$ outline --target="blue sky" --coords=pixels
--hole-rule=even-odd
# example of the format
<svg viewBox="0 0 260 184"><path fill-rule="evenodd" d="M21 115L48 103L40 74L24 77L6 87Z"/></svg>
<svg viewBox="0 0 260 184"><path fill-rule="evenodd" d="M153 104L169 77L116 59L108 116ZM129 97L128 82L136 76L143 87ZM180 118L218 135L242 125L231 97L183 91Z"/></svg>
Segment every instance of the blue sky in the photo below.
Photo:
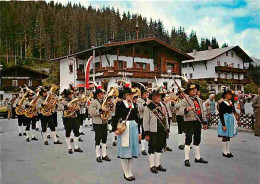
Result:
<svg viewBox="0 0 260 184"><path fill-rule="evenodd" d="M260 0L170 0L166 1L158 0L144 0L126 1L120 0L116 1L86 0L76 0L70 2L75 3L80 3L86 7L91 4L93 7L98 8L104 6L109 6L119 10L121 14L128 11L135 13L141 14L149 20L150 18L162 20L166 29L170 30L173 27L184 26L188 35L193 30L195 30L199 39L203 37L216 37L220 45L221 45L225 42L230 45L238 45L245 50L248 55L260 58ZM57 1L67 5L67 0L59 0Z"/></svg>

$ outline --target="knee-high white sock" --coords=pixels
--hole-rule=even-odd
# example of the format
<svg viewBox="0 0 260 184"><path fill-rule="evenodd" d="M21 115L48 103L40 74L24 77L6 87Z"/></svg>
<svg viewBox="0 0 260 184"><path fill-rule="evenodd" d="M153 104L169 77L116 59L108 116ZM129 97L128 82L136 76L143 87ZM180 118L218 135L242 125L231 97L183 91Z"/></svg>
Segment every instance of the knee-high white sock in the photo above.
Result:
<svg viewBox="0 0 260 184"><path fill-rule="evenodd" d="M230 141L225 142L227 143L226 146L227 153L230 153L230 148L229 150L230 146Z"/></svg>
<svg viewBox="0 0 260 184"><path fill-rule="evenodd" d="M26 132L26 126L22 126L23 133L24 132Z"/></svg>
<svg viewBox="0 0 260 184"><path fill-rule="evenodd" d="M161 153L155 152L155 165L157 168L160 164L161 166Z"/></svg>
<svg viewBox="0 0 260 184"><path fill-rule="evenodd" d="M113 131L111 134L112 138L112 142L116 141L115 140L115 133Z"/></svg>
<svg viewBox="0 0 260 184"><path fill-rule="evenodd" d="M54 141L55 142L59 141L58 140L56 136L56 132L55 131L51 131L50 134Z"/></svg>
<svg viewBox="0 0 260 184"><path fill-rule="evenodd" d="M96 158L101 156L100 149L100 145L96 145Z"/></svg>
<svg viewBox="0 0 260 184"><path fill-rule="evenodd" d="M151 169L154 165L155 167L155 155L153 154L149 154L149 161L150 167Z"/></svg>
<svg viewBox="0 0 260 184"><path fill-rule="evenodd" d="M82 131L81 124L79 127L79 133L83 132Z"/></svg>
<svg viewBox="0 0 260 184"><path fill-rule="evenodd" d="M133 176L132 171L133 163L133 159L128 159L128 171L130 176Z"/></svg>
<svg viewBox="0 0 260 184"><path fill-rule="evenodd" d="M44 142L47 141L47 132L42 132Z"/></svg>
<svg viewBox="0 0 260 184"><path fill-rule="evenodd" d="M196 159L200 159L201 158L200 153L199 146L195 146L194 144L193 149L194 147L195 157Z"/></svg>
<svg viewBox="0 0 260 184"><path fill-rule="evenodd" d="M26 131L26 136L27 138L31 138L30 130L28 131Z"/></svg>
<svg viewBox="0 0 260 184"><path fill-rule="evenodd" d="M106 150L106 144L102 143L101 142L102 148L102 157L108 156L107 155Z"/></svg>
<svg viewBox="0 0 260 184"><path fill-rule="evenodd" d="M108 128L110 132L112 129L112 128L111 124L108 124Z"/></svg>
<svg viewBox="0 0 260 184"><path fill-rule="evenodd" d="M39 128L39 124L40 123L36 122L36 128Z"/></svg>
<svg viewBox="0 0 260 184"><path fill-rule="evenodd" d="M189 160L190 146L189 145L185 145L184 151L185 153L185 160Z"/></svg>
<svg viewBox="0 0 260 184"><path fill-rule="evenodd" d="M121 159L121 163L124 174L126 178L130 177L130 175L128 171L128 160L126 159Z"/></svg>
<svg viewBox="0 0 260 184"><path fill-rule="evenodd" d="M74 148L77 149L79 148L79 137L75 137L74 140Z"/></svg>
<svg viewBox="0 0 260 184"><path fill-rule="evenodd" d="M21 133L22 133L22 131L21 126L18 126L18 132Z"/></svg>
<svg viewBox="0 0 260 184"><path fill-rule="evenodd" d="M227 152L227 142L222 142L223 148L223 152L226 156Z"/></svg>
<svg viewBox="0 0 260 184"><path fill-rule="evenodd" d="M70 137L66 137L66 141L68 149L72 149L72 147L70 141Z"/></svg>
<svg viewBox="0 0 260 184"><path fill-rule="evenodd" d="M184 139L183 134L178 134L178 143L179 147L181 145L183 145L183 141Z"/></svg>
<svg viewBox="0 0 260 184"><path fill-rule="evenodd" d="M145 151L146 150L145 147L145 143L146 141L145 140L141 140L141 151Z"/></svg>
<svg viewBox="0 0 260 184"><path fill-rule="evenodd" d="M34 130L32 130L31 133L31 137L34 138L35 136L34 132L36 131Z"/></svg>

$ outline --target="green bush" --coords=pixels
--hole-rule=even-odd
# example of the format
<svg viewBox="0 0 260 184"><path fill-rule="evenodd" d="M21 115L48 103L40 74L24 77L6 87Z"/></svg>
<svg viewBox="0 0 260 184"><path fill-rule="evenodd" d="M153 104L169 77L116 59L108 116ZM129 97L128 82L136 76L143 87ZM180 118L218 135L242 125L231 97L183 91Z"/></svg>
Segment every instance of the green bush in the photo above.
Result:
<svg viewBox="0 0 260 184"><path fill-rule="evenodd" d="M258 87L255 83L251 82L253 83L247 84L244 88L244 93L248 93L257 94L257 91L260 87L259 85Z"/></svg>

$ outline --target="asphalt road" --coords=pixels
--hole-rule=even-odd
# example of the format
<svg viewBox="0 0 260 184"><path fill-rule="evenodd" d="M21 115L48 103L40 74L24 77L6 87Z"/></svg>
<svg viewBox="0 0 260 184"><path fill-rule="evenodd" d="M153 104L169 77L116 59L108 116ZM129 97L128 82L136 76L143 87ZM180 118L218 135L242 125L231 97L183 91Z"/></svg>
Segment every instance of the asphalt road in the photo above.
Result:
<svg viewBox="0 0 260 184"><path fill-rule="evenodd" d="M17 130L17 120L8 120L0 119L0 125L4 133L0 133L1 143L1 184L78 184L99 183L114 184L129 183L123 179L123 174L121 169L120 160L116 158L116 147L112 147L111 137L110 133L108 140L108 153L112 160L111 162L104 162L100 164L95 161L94 134L89 127L83 128L86 135L82 136L84 142L79 145L85 151L82 153L75 153L70 156L67 152L67 148L62 127L61 119L59 118L59 129L60 140L65 144L61 145L54 145L52 144L44 147L40 132L37 132L37 137L40 141L25 143L25 137L19 137ZM142 183L146 184L157 183L174 183L179 184L183 183L196 184L209 184L213 183L226 184L255 184L260 183L260 179L259 175L260 171L260 138L255 136L251 133L240 132L231 142L231 151L235 157L231 159L222 157L222 146L221 141L217 136L216 130L212 129L203 132L202 136L201 153L202 157L209 161L208 165L194 164L194 153L192 149L190 153L191 167L187 168L183 165L184 157L184 151L177 149L177 127L173 125L168 145L173 149L173 152L167 152L163 154L162 160L163 166L167 169L167 173L152 174L149 170L149 164L148 157L140 155L134 162L133 168L136 181L131 183Z"/></svg>

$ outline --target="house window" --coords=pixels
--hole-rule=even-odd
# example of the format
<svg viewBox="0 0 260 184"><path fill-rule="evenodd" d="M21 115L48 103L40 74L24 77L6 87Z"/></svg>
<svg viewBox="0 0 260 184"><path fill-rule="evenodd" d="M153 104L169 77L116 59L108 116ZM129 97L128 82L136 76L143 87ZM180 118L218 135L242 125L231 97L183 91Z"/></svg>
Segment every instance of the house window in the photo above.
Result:
<svg viewBox="0 0 260 184"><path fill-rule="evenodd" d="M3 94L0 94L0 100L3 100Z"/></svg>
<svg viewBox="0 0 260 184"><path fill-rule="evenodd" d="M189 63L189 67L192 67L192 63Z"/></svg>
<svg viewBox="0 0 260 184"><path fill-rule="evenodd" d="M227 79L227 73L225 73L225 79Z"/></svg>
<svg viewBox="0 0 260 184"><path fill-rule="evenodd" d="M230 67L234 68L232 67L234 67L234 63L232 63Z"/></svg>
<svg viewBox="0 0 260 184"><path fill-rule="evenodd" d="M218 85L218 91L221 91L221 85Z"/></svg>
<svg viewBox="0 0 260 184"><path fill-rule="evenodd" d="M233 51L232 53L231 51L231 57L235 56L234 55Z"/></svg>
<svg viewBox="0 0 260 184"><path fill-rule="evenodd" d="M187 78L187 74L185 74L186 79Z"/></svg>
<svg viewBox="0 0 260 184"><path fill-rule="evenodd" d="M218 78L221 78L221 73L218 73Z"/></svg>
<svg viewBox="0 0 260 184"><path fill-rule="evenodd" d="M95 65L96 70L97 69L100 68L100 62L96 62Z"/></svg>
<svg viewBox="0 0 260 184"><path fill-rule="evenodd" d="M238 74L238 80L240 80L240 74Z"/></svg>
<svg viewBox="0 0 260 184"><path fill-rule="evenodd" d="M240 68L240 64L237 64L237 68Z"/></svg>
<svg viewBox="0 0 260 184"><path fill-rule="evenodd" d="M168 62L167 67L167 71L169 70L173 71L171 70L174 70L175 66L174 64L169 64Z"/></svg>
<svg viewBox="0 0 260 184"><path fill-rule="evenodd" d="M143 63L142 65L142 69L144 69L145 71L146 67L146 63Z"/></svg>
<svg viewBox="0 0 260 184"><path fill-rule="evenodd" d="M124 68L124 64L123 61L119 61L119 68L122 69ZM137 62L137 64L138 64L138 63Z"/></svg>
<svg viewBox="0 0 260 184"><path fill-rule="evenodd" d="M84 64L79 64L79 66L78 70L79 70L83 72L84 72Z"/></svg>
<svg viewBox="0 0 260 184"><path fill-rule="evenodd" d="M28 80L28 84L27 82L28 86L32 86L32 80Z"/></svg>
<svg viewBox="0 0 260 184"><path fill-rule="evenodd" d="M217 61L217 66L221 66L221 65L220 61Z"/></svg>
<svg viewBox="0 0 260 184"><path fill-rule="evenodd" d="M228 52L226 52L226 56L228 56Z"/></svg>
<svg viewBox="0 0 260 184"><path fill-rule="evenodd" d="M237 90L240 91L241 91L241 86L237 86Z"/></svg>
<svg viewBox="0 0 260 184"><path fill-rule="evenodd" d="M183 68L186 68L187 66L187 64L185 62L183 65Z"/></svg>
<svg viewBox="0 0 260 184"><path fill-rule="evenodd" d="M227 67L228 66L227 62L224 62L224 66Z"/></svg>
<svg viewBox="0 0 260 184"><path fill-rule="evenodd" d="M73 63L69 64L69 73L72 73L73 71L73 64L71 64Z"/></svg>
<svg viewBox="0 0 260 184"><path fill-rule="evenodd" d="M190 79L194 78L193 77L191 72L190 75Z"/></svg>
<svg viewBox="0 0 260 184"><path fill-rule="evenodd" d="M18 85L18 81L16 80L12 80L12 85L13 87L17 87Z"/></svg>
<svg viewBox="0 0 260 184"><path fill-rule="evenodd" d="M232 79L234 79L234 73L232 73Z"/></svg>

